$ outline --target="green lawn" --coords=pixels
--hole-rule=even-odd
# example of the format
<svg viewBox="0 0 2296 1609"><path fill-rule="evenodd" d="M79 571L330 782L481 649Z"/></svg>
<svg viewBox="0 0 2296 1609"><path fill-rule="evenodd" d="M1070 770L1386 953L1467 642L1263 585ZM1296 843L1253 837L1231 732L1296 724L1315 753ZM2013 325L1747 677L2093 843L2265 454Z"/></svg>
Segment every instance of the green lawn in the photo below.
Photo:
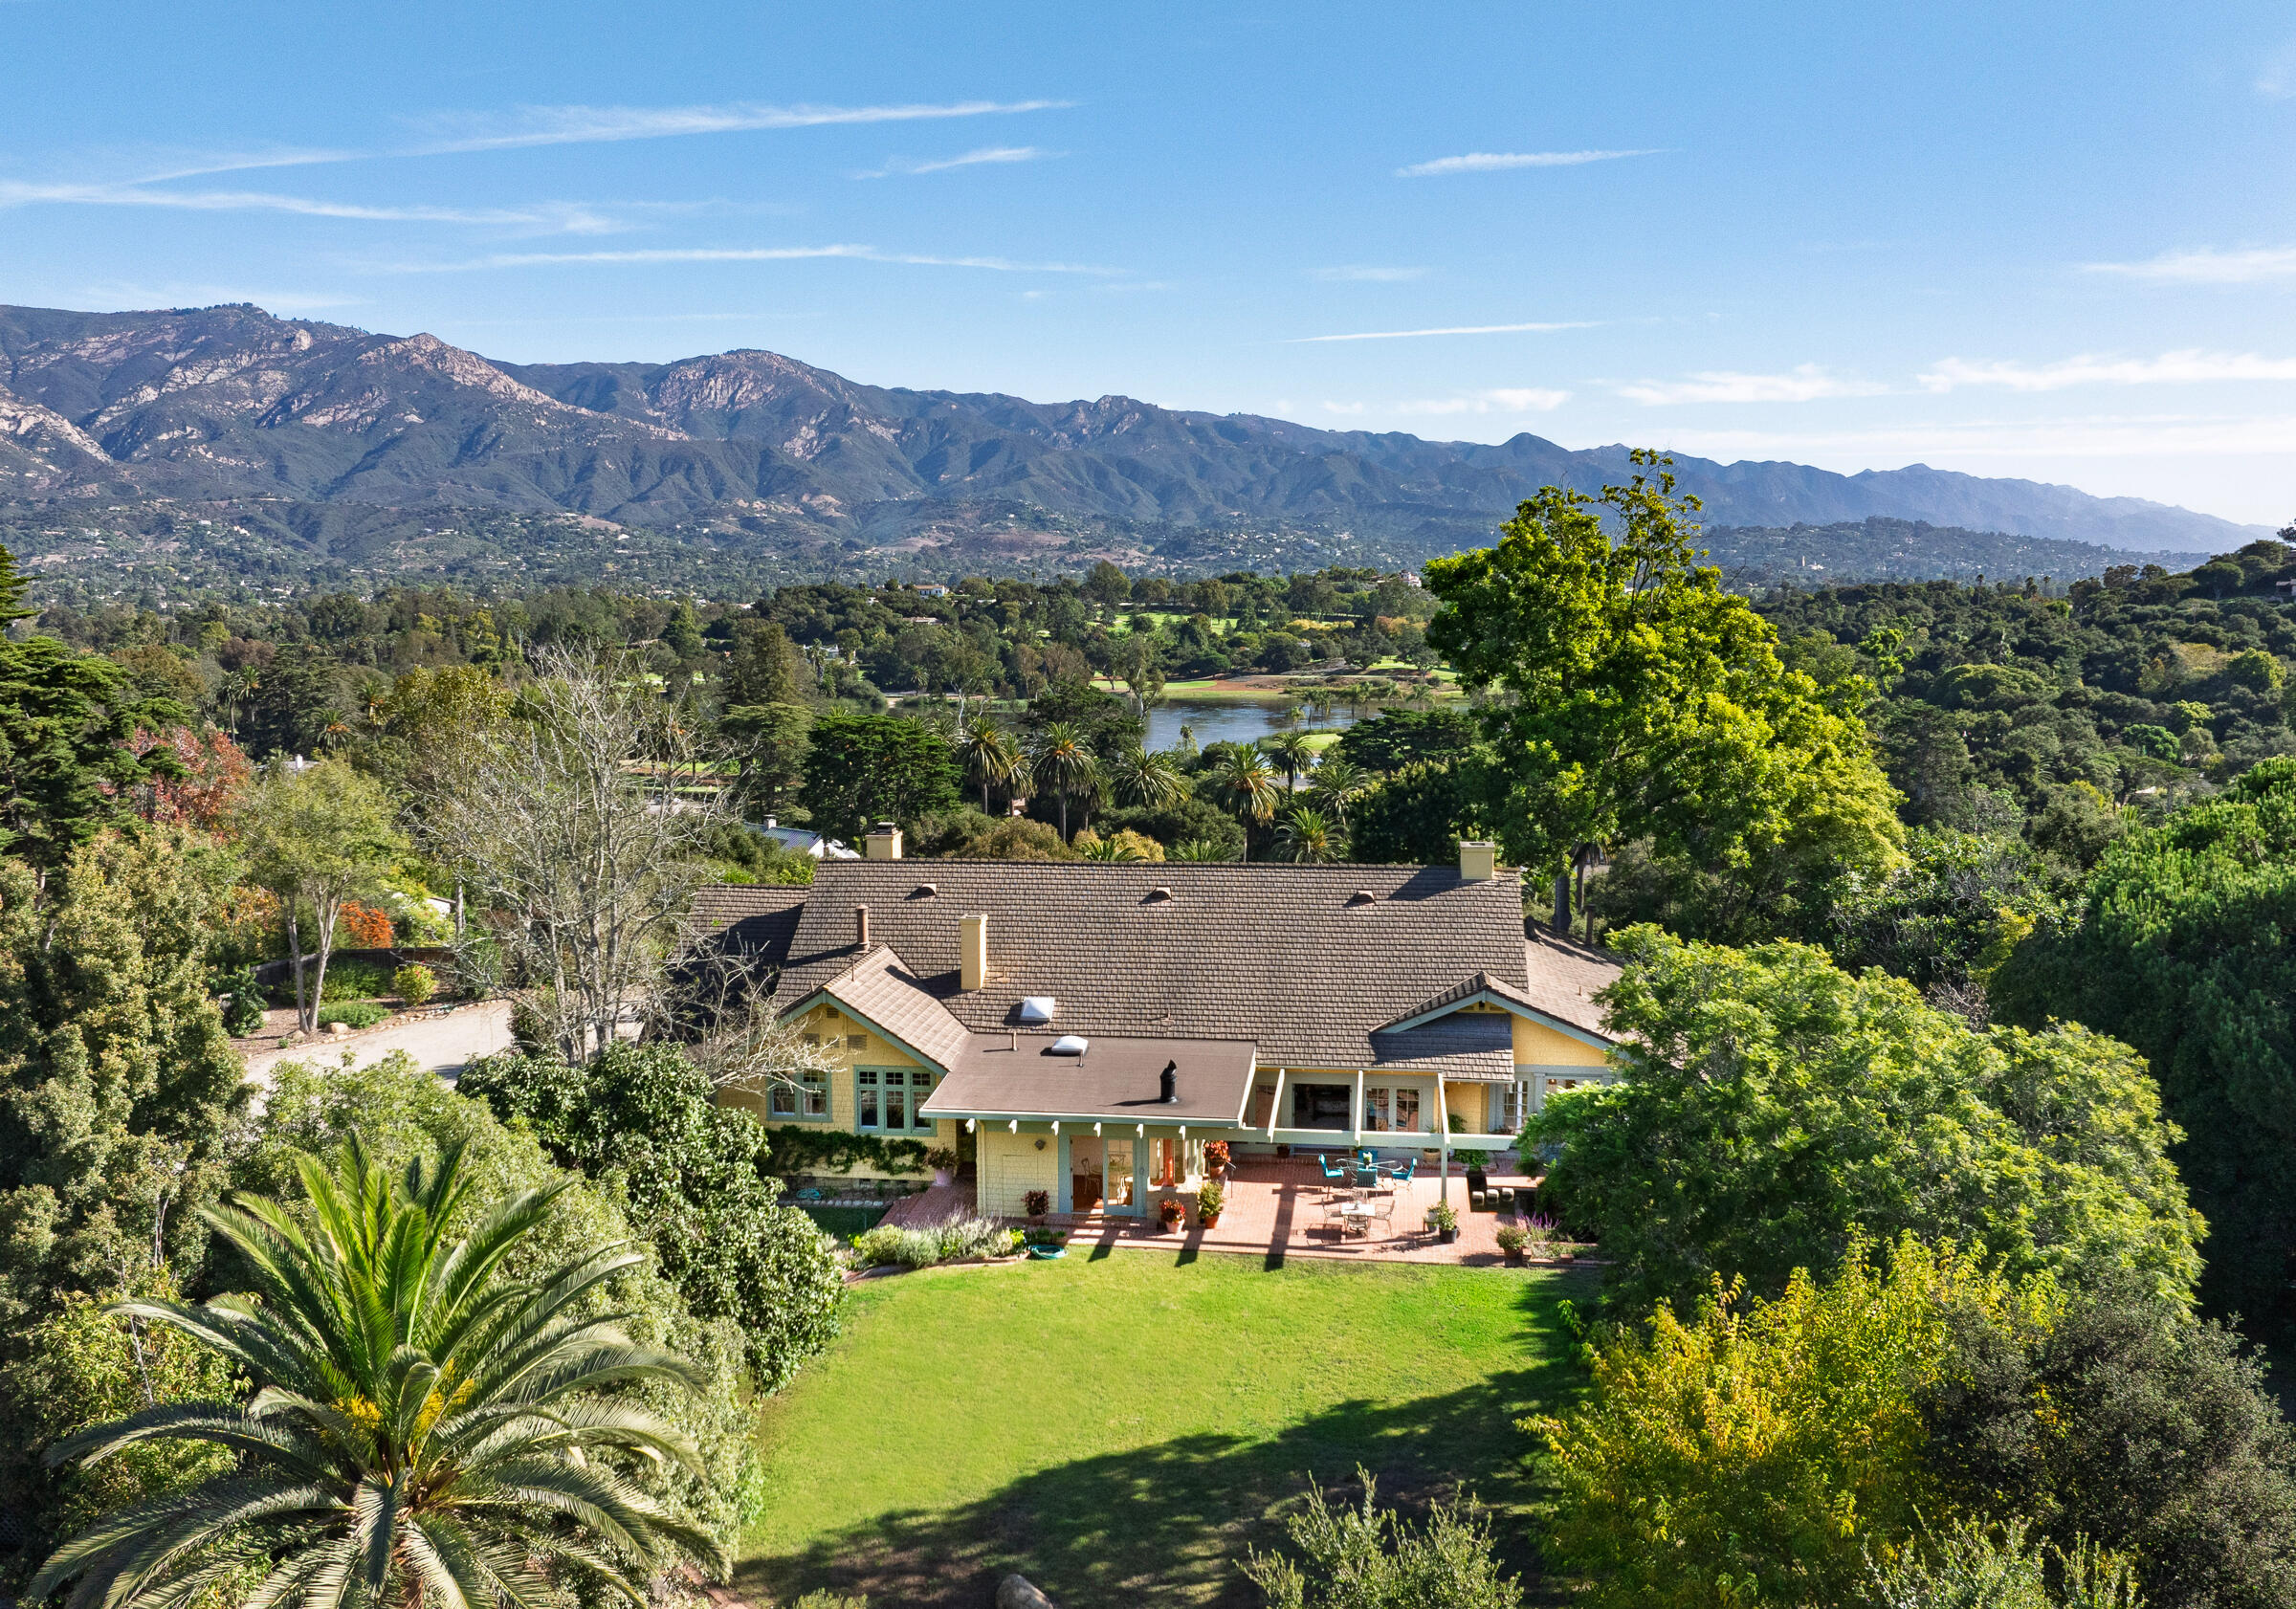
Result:
<svg viewBox="0 0 2296 1609"><path fill-rule="evenodd" d="M1387 1495L1412 1504L1464 1484L1497 1510L1512 1566L1529 1573L1528 1522L1538 1494L1518 1416L1564 1400L1576 1379L1556 1303L1592 1294L1581 1274L1296 1261L1271 1270L1260 1259L1103 1251L1051 1263L933 1270L856 1286L844 1337L760 1415L770 1516L747 1535L738 1587L784 1601L821 1586L869 1594L873 1605L985 1605L1001 1575L1018 1569L1064 1605L1257 1604L1235 1566L1245 1547L1281 1540L1280 1505L1297 1498L1309 1471L1330 1488L1368 1466Z"/></svg>

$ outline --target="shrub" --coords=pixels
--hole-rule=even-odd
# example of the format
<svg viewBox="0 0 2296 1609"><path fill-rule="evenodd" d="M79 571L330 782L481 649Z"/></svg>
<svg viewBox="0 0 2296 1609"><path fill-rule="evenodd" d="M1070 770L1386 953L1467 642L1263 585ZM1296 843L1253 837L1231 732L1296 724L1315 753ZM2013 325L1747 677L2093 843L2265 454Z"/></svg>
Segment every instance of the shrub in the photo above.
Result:
<svg viewBox="0 0 2296 1609"><path fill-rule="evenodd" d="M1859 1589L1870 1559L1888 1565L1924 1515L1938 1512L1943 1484L1925 1460L1930 1433L1920 1396L1944 1377L1952 1350L1945 1314L1952 1309L2040 1323L2056 1298L2046 1276L2014 1288L1968 1254L1930 1248L1909 1236L1894 1248L1885 1276L1865 1244L1855 1242L1838 1276L1822 1286L1798 1270L1777 1301L1744 1303L1742 1288L1714 1286L1687 1324L1660 1303L1647 1326L1618 1330L1595 1351L1592 1392L1570 1416L1527 1421L1554 1451L1559 1493L1553 1534L1555 1557L1587 1581L1588 1609L1738 1609L1751 1604L1842 1604Z"/></svg>
<svg viewBox="0 0 2296 1609"><path fill-rule="evenodd" d="M1298 1558L1249 1551L1243 1573L1263 1591L1271 1609L1518 1609L1524 1600L1518 1577L1500 1575L1488 1518L1471 1498L1434 1504L1421 1529L1376 1506L1376 1482L1358 1466L1363 1496L1359 1507L1332 1503L1312 1488L1304 1506L1288 1519L1287 1530Z"/></svg>
<svg viewBox="0 0 2296 1609"><path fill-rule="evenodd" d="M345 901L340 908L337 924L337 941L348 948L370 949L389 948L393 941L393 924L387 913L352 901Z"/></svg>
<svg viewBox="0 0 2296 1609"><path fill-rule="evenodd" d="M1200 1217L1215 1216L1223 1211L1225 1203L1225 1189L1217 1180L1205 1182L1197 1193L1197 1206Z"/></svg>
<svg viewBox="0 0 2296 1609"><path fill-rule="evenodd" d="M254 967L240 968L226 981L223 1017L227 1031L235 1037L245 1037L260 1030L265 1023L266 992L256 980Z"/></svg>
<svg viewBox="0 0 2296 1609"><path fill-rule="evenodd" d="M1526 1251L1531 1238L1527 1229L1516 1225L1505 1225L1497 1230L1495 1236L1496 1243L1502 1251L1511 1254L1520 1254Z"/></svg>
<svg viewBox="0 0 2296 1609"><path fill-rule="evenodd" d="M338 961L330 964L322 985L321 1002L368 1000L385 994L388 986L387 975L379 966L360 961Z"/></svg>
<svg viewBox="0 0 2296 1609"><path fill-rule="evenodd" d="M635 1220L646 1226L661 1269L701 1317L730 1316L741 1326L751 1371L762 1390L776 1390L792 1378L800 1362L834 1337L843 1290L833 1248L807 1214L780 1204L781 1183L767 1173L766 1132L745 1112L717 1104L711 1083L674 1045L614 1043L594 1062L573 1068L552 1057L496 1056L473 1063L458 1081L461 1091L487 1101L504 1121L519 1116L561 1162L616 1184Z"/></svg>
<svg viewBox="0 0 2296 1609"><path fill-rule="evenodd" d="M2034 1515L2040 1537L2069 1550L2086 1537L2130 1556L2152 1609L2261 1609L2296 1603L2296 1442L2267 1384L2261 1359L2221 1325L2194 1322L2130 1279L2080 1299L2046 1325L1964 1314L1953 1328L1953 1363L1924 1399L1931 1466L1965 1505L2000 1517Z"/></svg>
<svg viewBox="0 0 2296 1609"><path fill-rule="evenodd" d="M390 1009L373 1001L353 1001L341 1004L321 1007L317 1016L317 1025L323 1028L340 1022L354 1029L364 1029L380 1024L390 1015Z"/></svg>
<svg viewBox="0 0 2296 1609"><path fill-rule="evenodd" d="M766 1130L774 1173L784 1177L801 1173L844 1171L855 1166L865 1166L894 1175L918 1173L931 1166L929 1149L925 1142L794 1125L780 1125Z"/></svg>
<svg viewBox="0 0 2296 1609"><path fill-rule="evenodd" d="M924 1228L881 1224L855 1237L851 1245L856 1260L866 1267L892 1264L915 1269L966 1258L1007 1255L1020 1242L1020 1233L1001 1226L986 1219L974 1218Z"/></svg>
<svg viewBox="0 0 2296 1609"><path fill-rule="evenodd" d="M396 970L391 979L392 991L409 1006L421 1007L434 997L437 991L437 978L430 968L421 963L410 963Z"/></svg>
<svg viewBox="0 0 2296 1609"><path fill-rule="evenodd" d="M2079 1540L2069 1551L2026 1544L2027 1524L2014 1520L1998 1530L1965 1518L1917 1550L1909 1548L1888 1569L1875 1569L1863 1609L2145 1609L2129 1561ZM2060 1584L2052 1593L2051 1576Z"/></svg>

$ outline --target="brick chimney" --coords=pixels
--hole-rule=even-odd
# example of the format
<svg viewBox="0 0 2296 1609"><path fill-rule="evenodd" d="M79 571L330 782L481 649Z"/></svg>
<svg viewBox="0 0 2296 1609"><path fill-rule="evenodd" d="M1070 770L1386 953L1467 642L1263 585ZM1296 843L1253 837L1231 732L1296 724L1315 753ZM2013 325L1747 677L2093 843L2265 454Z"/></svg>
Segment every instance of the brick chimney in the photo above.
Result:
<svg viewBox="0 0 2296 1609"><path fill-rule="evenodd" d="M902 832L893 821L880 821L865 837L865 858L870 861L902 859Z"/></svg>
<svg viewBox="0 0 2296 1609"><path fill-rule="evenodd" d="M967 914L960 917L960 989L966 992L978 991L983 987L987 979L987 917L982 914Z"/></svg>
<svg viewBox="0 0 2296 1609"><path fill-rule="evenodd" d="M1494 842L1461 840L1459 847L1459 871L1463 881L1475 882L1490 880L1496 875L1496 846Z"/></svg>

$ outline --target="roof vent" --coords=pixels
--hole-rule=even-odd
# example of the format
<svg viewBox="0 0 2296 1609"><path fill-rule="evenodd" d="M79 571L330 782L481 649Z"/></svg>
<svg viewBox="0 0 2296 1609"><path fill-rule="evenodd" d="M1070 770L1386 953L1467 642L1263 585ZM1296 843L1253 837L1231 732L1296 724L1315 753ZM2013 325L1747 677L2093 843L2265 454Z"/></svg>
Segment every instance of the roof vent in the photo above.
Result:
<svg viewBox="0 0 2296 1609"><path fill-rule="evenodd" d="M1019 1018L1023 1024L1041 1025L1051 1022L1056 1012L1056 997L1026 997L1020 1002Z"/></svg>
<svg viewBox="0 0 2296 1609"><path fill-rule="evenodd" d="M1077 1035L1065 1035L1055 1040L1049 1049L1049 1053L1059 1056L1081 1057L1086 1053L1089 1044L1088 1038Z"/></svg>
<svg viewBox="0 0 2296 1609"><path fill-rule="evenodd" d="M1359 906L1375 902L1376 896L1371 891L1359 889L1352 893L1346 902L1349 907Z"/></svg>
<svg viewBox="0 0 2296 1609"><path fill-rule="evenodd" d="M936 897L938 892L937 884L928 882L918 884L913 892L913 898L926 899Z"/></svg>
<svg viewBox="0 0 2296 1609"><path fill-rule="evenodd" d="M1143 903L1159 903L1171 901L1174 897L1172 891L1166 886L1156 886L1144 897Z"/></svg>

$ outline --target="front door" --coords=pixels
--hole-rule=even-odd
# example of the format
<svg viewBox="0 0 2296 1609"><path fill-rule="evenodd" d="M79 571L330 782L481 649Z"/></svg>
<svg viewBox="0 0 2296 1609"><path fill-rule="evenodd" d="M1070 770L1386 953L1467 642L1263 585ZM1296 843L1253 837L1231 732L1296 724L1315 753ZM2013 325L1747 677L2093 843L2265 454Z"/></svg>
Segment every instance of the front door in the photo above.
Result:
<svg viewBox="0 0 2296 1609"><path fill-rule="evenodd" d="M1135 1141L1131 1138L1112 1138L1104 1141L1103 1197L1105 1211L1133 1213L1137 1210L1135 1194Z"/></svg>
<svg viewBox="0 0 2296 1609"><path fill-rule="evenodd" d="M1071 1212L1087 1213L1098 1210L1102 1205L1104 1191L1105 1145L1100 1137L1077 1135L1071 1138L1069 1144L1071 1181Z"/></svg>

